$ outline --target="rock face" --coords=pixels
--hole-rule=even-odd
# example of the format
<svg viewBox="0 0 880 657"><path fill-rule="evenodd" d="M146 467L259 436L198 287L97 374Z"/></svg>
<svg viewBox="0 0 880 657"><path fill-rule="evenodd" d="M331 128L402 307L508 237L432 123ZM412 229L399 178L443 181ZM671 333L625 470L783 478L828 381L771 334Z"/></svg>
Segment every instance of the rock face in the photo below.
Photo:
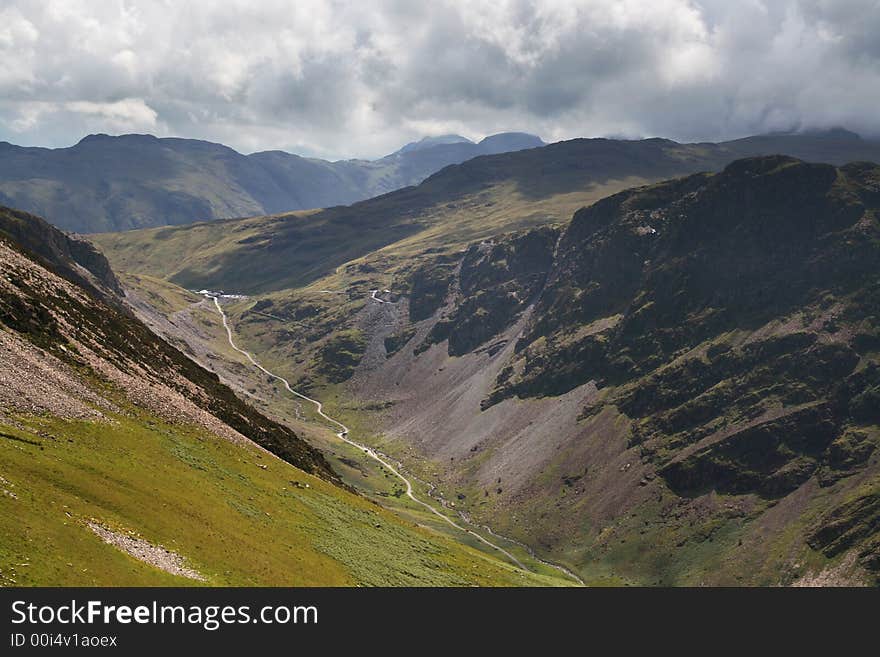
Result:
<svg viewBox="0 0 880 657"><path fill-rule="evenodd" d="M507 503L549 525L569 523L569 514L581 514L578 527L606 525L606 531L575 529L561 545L591 543L595 554L617 554L607 543L608 530L629 523L625 518L645 518L645 526L711 526L699 541L744 515L756 523L772 522L802 522L792 535L830 559L854 549L859 567L879 578L880 399L880 166L861 162L844 165L811 164L781 155L735 161L718 174L700 174L618 193L578 212L561 235L545 229L473 245L458 261L425 265L411 279L410 320L432 323L415 355L438 343L471 367L518 321L522 327L511 348L485 365L498 372L481 406L487 418L511 413L520 399L536 405L580 393L584 400L566 459L552 466L580 477L572 490L594 495L562 507L547 483L547 471L518 471L501 449L491 452L500 434L457 454L455 469L447 475L460 486L475 472L506 469L522 480L520 497ZM594 468L620 438L625 455L617 482ZM661 560L677 563L676 550L697 538L684 536ZM631 470L640 473L637 488L623 486ZM661 544L665 536L640 527L635 538L651 535ZM618 511L610 512L601 497L614 496ZM528 438L536 442L560 440L549 435ZM408 419L392 430L405 436ZM687 509L670 516L670 503ZM469 441L464 435L443 445ZM646 543L645 555L660 549ZM732 501L717 509L721 497ZM455 357L442 366L454 368Z"/></svg>
<svg viewBox="0 0 880 657"><path fill-rule="evenodd" d="M458 287L454 310L434 325L424 345L432 344L448 340L450 355L461 355L476 348L511 325L542 287L552 264L558 230L551 228L542 228L497 241L487 241L470 247L462 259L458 275Z"/></svg>
<svg viewBox="0 0 880 657"><path fill-rule="evenodd" d="M122 289L106 258L89 242L63 233L47 223L42 218L20 211L0 206L0 233L4 234L20 247L41 258L57 272L74 282L98 288L114 294L122 295Z"/></svg>
<svg viewBox="0 0 880 657"><path fill-rule="evenodd" d="M867 569L876 573L880 571L880 493L875 492L862 495L833 509L822 518L809 537L810 546L821 551L826 555L833 557L855 547L861 564Z"/></svg>
<svg viewBox="0 0 880 657"><path fill-rule="evenodd" d="M493 397L559 394L591 380L614 390L601 404L613 403L637 424L632 441L641 445L644 457L660 465L660 473L674 491L690 495L710 490L780 496L791 492L820 469L833 468L829 446L849 428L866 423L861 395L871 396L880 381L873 355L878 334L880 234L875 216L880 167L858 164L838 168L779 156L737 161L715 176L700 175L619 194L578 213L562 239L551 278L535 308L534 319L518 345L521 374L500 382Z"/></svg>

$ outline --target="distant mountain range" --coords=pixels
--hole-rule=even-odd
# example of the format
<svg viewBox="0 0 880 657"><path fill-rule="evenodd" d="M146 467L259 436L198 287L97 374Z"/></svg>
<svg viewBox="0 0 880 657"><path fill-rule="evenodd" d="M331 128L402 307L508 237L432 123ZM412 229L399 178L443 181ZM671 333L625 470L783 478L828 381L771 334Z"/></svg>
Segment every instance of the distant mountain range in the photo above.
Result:
<svg viewBox="0 0 880 657"><path fill-rule="evenodd" d="M466 248L469 243L505 232L537 226L567 223L575 211L611 194L630 187L697 172L719 171L738 158L780 153L808 161L839 165L855 161L880 162L880 143L840 131L813 134L767 135L720 143L682 144L666 139L624 140L602 139L575 139L533 149L476 157L433 174L421 184L347 206L329 208L305 217L294 215L260 217L103 235L94 238L119 270L164 277L187 288L233 289L249 294L301 286L327 275L343 264L382 248L387 262L381 263L382 270L392 269L398 242L402 260L411 262L415 251L430 253ZM439 149L469 145L451 144L414 151L430 154Z"/></svg>
<svg viewBox="0 0 880 657"><path fill-rule="evenodd" d="M428 136L378 160L348 160L333 162L303 157L280 151L268 151L245 155L223 145L203 141L142 135L90 135L71 148L52 149L21 147L0 141L0 203L41 215L59 228L80 233L111 232L219 219L277 214L299 210L344 206L418 184L447 167L483 156L497 157L447 175L445 180L455 186L475 187L506 175L510 166L523 168L515 177L521 188L547 183L575 192L604 179L611 171L617 180L632 176L655 180L703 170L717 170L738 157L784 154L811 161L839 164L860 160L880 161L880 141L864 139L853 133L840 129L810 134L765 135L718 143L681 144L665 139L624 140L606 139L573 140L546 147L539 137L521 133L500 133L474 143L458 135ZM669 154L658 167L657 153Z"/></svg>
<svg viewBox="0 0 880 657"><path fill-rule="evenodd" d="M350 160L331 162L273 150L245 155L223 145L204 141L131 134L119 136L89 135L72 147L56 149L21 147L0 141L0 203L46 216L54 225L74 232L103 232L164 225L180 225L202 220L270 214L295 210L345 205L419 183L443 167L479 156L544 146L544 142L536 136L520 133L505 133L490 136L477 143L456 135L424 138L378 160Z"/></svg>

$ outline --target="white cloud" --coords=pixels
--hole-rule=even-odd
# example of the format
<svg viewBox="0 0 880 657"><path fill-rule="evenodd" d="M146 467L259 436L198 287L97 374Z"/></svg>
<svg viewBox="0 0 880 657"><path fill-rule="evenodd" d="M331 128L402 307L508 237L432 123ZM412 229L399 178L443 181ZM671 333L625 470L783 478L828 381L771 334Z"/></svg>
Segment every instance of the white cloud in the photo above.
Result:
<svg viewBox="0 0 880 657"><path fill-rule="evenodd" d="M62 104L64 110L84 115L100 117L116 130L123 130L155 127L157 123L157 113L145 103L143 99L132 98L112 102L73 101Z"/></svg>
<svg viewBox="0 0 880 657"><path fill-rule="evenodd" d="M243 151L278 148L326 156L376 156L428 131L452 131L475 137L505 129L529 130L550 139L599 134L660 135L683 139L716 139L775 129L843 124L874 134L880 133L880 116L874 110L880 100L880 13L877 0L742 0L733 4L724 0L440 0L432 3L383 0L368 3L342 0L127 1L121 0L6 0L0 19L0 138L20 143L69 145L88 131L145 131L221 141Z"/></svg>

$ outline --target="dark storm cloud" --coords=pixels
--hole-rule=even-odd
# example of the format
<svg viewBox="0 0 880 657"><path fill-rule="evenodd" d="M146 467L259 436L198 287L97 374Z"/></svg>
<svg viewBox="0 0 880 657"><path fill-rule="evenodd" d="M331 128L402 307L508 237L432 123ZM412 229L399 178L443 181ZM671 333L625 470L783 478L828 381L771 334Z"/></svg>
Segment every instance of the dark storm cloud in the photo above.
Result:
<svg viewBox="0 0 880 657"><path fill-rule="evenodd" d="M227 143L243 151L280 148L325 156L378 156L423 133L457 132L474 137L505 129L529 130L552 140L584 135L660 135L687 140L718 139L765 131L845 125L865 133L880 134L880 39L880 2L872 0L720 0L444 1L322 2L296 1L160 2L109 0L8 0L0 6L0 139L29 144L68 145L88 132L146 132L204 138Z"/></svg>

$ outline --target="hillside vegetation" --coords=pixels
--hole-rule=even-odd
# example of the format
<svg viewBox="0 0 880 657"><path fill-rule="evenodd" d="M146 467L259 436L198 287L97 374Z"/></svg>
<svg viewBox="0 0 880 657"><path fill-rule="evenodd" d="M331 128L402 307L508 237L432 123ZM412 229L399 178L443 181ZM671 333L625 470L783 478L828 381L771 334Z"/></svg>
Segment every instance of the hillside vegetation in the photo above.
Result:
<svg viewBox="0 0 880 657"><path fill-rule="evenodd" d="M3 208L0 216L0 585L551 585L564 583L559 577L533 575L392 514L350 491L319 452L292 430L244 403L216 377L153 333L116 301L103 257L31 215ZM40 255L22 244L40 245Z"/></svg>

